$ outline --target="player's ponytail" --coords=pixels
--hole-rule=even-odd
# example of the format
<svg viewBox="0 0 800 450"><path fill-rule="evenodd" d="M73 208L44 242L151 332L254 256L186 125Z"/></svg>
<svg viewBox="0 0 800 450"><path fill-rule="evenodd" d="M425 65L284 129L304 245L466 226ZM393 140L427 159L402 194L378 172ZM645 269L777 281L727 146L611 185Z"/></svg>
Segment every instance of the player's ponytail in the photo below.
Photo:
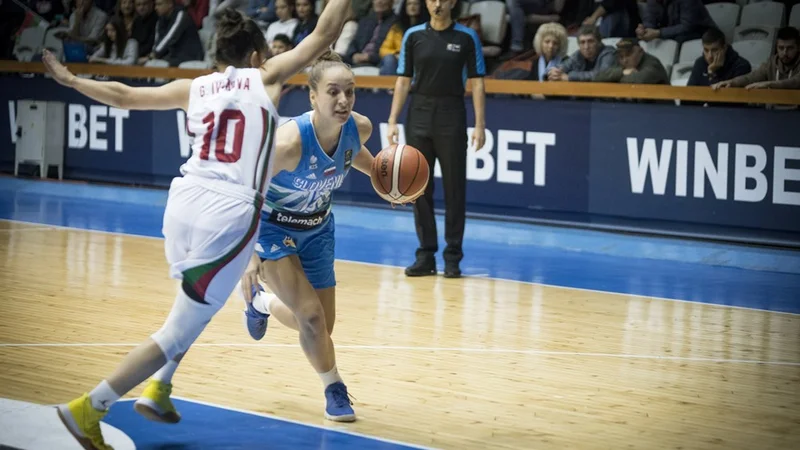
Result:
<svg viewBox="0 0 800 450"><path fill-rule="evenodd" d="M216 60L218 65L241 67L250 67L249 58L253 51L257 51L266 55L268 50L263 33L253 21L245 17L238 11L232 8L226 8L216 14L217 21L216 34Z"/></svg>
<svg viewBox="0 0 800 450"><path fill-rule="evenodd" d="M313 64L310 69L308 83L311 88L316 91L318 84L324 73L328 68L340 65L350 69L350 66L344 63L341 57L335 52L329 49L326 53L322 54Z"/></svg>

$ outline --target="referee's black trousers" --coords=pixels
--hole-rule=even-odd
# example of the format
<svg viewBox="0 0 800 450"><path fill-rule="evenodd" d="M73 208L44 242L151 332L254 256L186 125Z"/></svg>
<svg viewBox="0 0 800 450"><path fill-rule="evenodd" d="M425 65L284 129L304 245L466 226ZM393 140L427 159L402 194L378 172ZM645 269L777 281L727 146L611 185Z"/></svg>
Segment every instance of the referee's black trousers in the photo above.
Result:
<svg viewBox="0 0 800 450"><path fill-rule="evenodd" d="M464 104L464 97L441 97L413 94L410 102L406 124L406 142L421 151L430 166L429 183L424 195L417 199L414 208L416 230L420 245L416 253L417 260L432 258L438 249L437 231L433 203L435 159L438 159L441 167L445 202L445 241L447 246L443 254L445 261L458 263L463 258L462 245L465 221L466 168L467 152L466 112Z"/></svg>

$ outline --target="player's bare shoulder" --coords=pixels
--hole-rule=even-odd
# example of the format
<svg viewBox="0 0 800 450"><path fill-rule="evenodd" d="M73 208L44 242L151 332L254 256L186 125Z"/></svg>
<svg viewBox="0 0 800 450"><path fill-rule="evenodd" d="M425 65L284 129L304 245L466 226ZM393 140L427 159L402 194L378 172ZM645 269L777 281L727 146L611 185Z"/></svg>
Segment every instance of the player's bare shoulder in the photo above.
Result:
<svg viewBox="0 0 800 450"><path fill-rule="evenodd" d="M296 121L290 120L278 127L275 138L276 144L275 143L274 172L276 174L283 170L291 171L295 169L302 155L302 140L299 127Z"/></svg>
<svg viewBox="0 0 800 450"><path fill-rule="evenodd" d="M367 141L371 135L373 128L372 124L369 118L354 111L351 113L356 123L361 141L363 143Z"/></svg>

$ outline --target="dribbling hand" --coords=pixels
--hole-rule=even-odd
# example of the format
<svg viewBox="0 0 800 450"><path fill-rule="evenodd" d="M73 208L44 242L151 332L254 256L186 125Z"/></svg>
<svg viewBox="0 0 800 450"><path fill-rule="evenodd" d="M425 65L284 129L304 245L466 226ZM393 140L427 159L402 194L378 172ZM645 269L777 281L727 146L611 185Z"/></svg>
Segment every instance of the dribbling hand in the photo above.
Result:
<svg viewBox="0 0 800 450"><path fill-rule="evenodd" d="M45 49L43 52L42 60L48 72L52 75L53 79L64 86L71 87L76 77L66 67L62 65L50 51Z"/></svg>

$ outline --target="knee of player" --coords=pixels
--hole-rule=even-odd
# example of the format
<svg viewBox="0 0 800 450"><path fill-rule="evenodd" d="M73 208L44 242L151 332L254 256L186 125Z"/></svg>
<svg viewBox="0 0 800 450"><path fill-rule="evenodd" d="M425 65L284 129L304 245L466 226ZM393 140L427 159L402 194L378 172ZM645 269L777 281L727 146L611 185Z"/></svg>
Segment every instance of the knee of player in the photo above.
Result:
<svg viewBox="0 0 800 450"><path fill-rule="evenodd" d="M301 330L310 333L321 333L323 329L326 329L325 316L321 305L317 304L309 304L299 308L294 313L295 317Z"/></svg>

